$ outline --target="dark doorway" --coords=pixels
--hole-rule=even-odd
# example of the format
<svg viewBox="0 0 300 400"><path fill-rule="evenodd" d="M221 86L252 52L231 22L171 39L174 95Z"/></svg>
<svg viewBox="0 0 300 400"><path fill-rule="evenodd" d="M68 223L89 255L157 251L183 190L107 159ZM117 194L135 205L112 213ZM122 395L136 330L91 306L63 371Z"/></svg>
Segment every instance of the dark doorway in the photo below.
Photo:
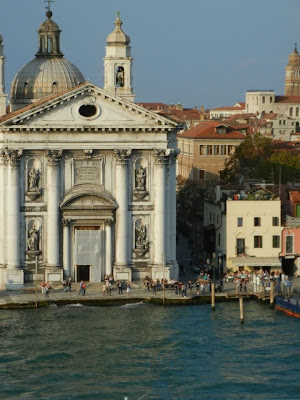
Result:
<svg viewBox="0 0 300 400"><path fill-rule="evenodd" d="M81 281L89 281L90 279L90 265L78 265L77 268L77 282Z"/></svg>

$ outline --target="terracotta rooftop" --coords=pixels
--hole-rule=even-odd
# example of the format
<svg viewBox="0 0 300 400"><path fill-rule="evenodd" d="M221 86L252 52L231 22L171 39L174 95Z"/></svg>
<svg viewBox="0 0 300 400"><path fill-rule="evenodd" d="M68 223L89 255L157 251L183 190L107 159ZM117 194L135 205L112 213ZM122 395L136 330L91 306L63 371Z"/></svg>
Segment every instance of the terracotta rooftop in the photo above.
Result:
<svg viewBox="0 0 300 400"><path fill-rule="evenodd" d="M222 111L229 110L227 111L241 110L241 111L245 109L245 106L232 106L230 107L221 107L212 109L209 111L215 111L219 110Z"/></svg>
<svg viewBox="0 0 300 400"><path fill-rule="evenodd" d="M163 110L167 110L169 109L169 105L165 104L166 103L162 103L156 102L158 103L153 102L155 103L136 103L139 105L149 110L156 111Z"/></svg>
<svg viewBox="0 0 300 400"><path fill-rule="evenodd" d="M300 102L300 96L275 96L275 103L290 103L299 104Z"/></svg>
<svg viewBox="0 0 300 400"><path fill-rule="evenodd" d="M217 121L208 121L197 124L198 125L190 129L183 132L179 136L184 138L205 139L235 139L244 140L246 136L237 130L236 127L231 127L230 125L221 123ZM219 126L223 126L227 127L227 133L217 133L215 128Z"/></svg>

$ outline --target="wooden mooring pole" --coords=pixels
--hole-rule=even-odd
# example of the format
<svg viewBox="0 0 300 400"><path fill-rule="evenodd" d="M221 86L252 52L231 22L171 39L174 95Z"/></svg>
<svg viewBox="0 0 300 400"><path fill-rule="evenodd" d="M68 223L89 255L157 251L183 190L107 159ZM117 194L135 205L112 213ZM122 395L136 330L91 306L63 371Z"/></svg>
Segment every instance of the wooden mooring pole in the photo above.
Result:
<svg viewBox="0 0 300 400"><path fill-rule="evenodd" d="M274 306L274 294L275 288L274 290L275 286L273 279L271 282L270 291L270 305L272 309Z"/></svg>
<svg viewBox="0 0 300 400"><path fill-rule="evenodd" d="M241 296L239 297L240 313L240 321L242 325L244 322L244 314L243 301L243 297Z"/></svg>
<svg viewBox="0 0 300 400"><path fill-rule="evenodd" d="M211 305L212 311L215 311L215 283L211 283Z"/></svg>

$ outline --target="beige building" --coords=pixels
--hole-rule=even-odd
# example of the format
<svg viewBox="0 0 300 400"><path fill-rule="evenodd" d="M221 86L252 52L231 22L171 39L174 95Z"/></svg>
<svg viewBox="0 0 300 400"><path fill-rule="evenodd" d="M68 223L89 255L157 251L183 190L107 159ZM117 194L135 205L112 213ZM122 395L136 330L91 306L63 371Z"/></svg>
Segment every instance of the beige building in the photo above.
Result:
<svg viewBox="0 0 300 400"><path fill-rule="evenodd" d="M242 132L235 127L214 121L207 121L199 124L191 129L178 133L178 146L181 150L177 163L177 174L184 178L193 180L202 183L208 180L220 179L226 161L240 143L242 143L246 136L246 128L243 126Z"/></svg>
<svg viewBox="0 0 300 400"><path fill-rule="evenodd" d="M225 261L224 266L226 265L227 269L233 271L243 270L268 269L268 270L281 268L281 262L279 258L281 250L281 234L282 230L281 223L281 201L271 192L263 188L256 188L246 193L242 191L227 190L220 192L220 187L217 187L214 201L206 201L204 207L204 212L205 246L209 253L214 252Z"/></svg>

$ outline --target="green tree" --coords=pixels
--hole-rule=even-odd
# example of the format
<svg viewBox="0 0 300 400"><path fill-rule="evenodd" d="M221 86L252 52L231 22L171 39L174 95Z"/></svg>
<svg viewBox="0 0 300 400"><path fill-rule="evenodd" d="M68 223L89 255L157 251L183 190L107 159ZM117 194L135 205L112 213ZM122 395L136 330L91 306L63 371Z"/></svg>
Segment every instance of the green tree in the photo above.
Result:
<svg viewBox="0 0 300 400"><path fill-rule="evenodd" d="M239 177L242 176L247 177L254 177L257 166L270 157L274 149L273 143L271 139L267 138L260 134L255 134L253 135L247 135L244 141L235 149L235 153L231 155L226 163L223 175L224 179L230 182L238 182Z"/></svg>

